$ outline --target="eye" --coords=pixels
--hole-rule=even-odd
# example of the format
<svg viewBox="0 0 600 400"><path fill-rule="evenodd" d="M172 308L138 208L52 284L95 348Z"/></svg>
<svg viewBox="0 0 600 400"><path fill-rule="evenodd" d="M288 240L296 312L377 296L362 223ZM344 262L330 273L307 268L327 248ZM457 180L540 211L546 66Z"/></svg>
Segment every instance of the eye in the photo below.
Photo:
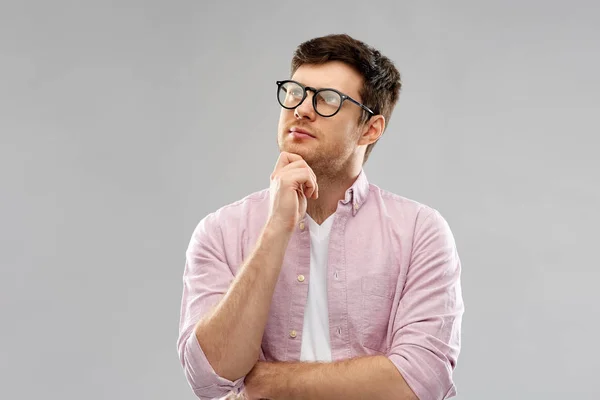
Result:
<svg viewBox="0 0 600 400"><path fill-rule="evenodd" d="M304 91L302 87L297 84L293 82L288 82L281 86L281 90L289 97L290 97L298 99L302 98L304 94Z"/></svg>
<svg viewBox="0 0 600 400"><path fill-rule="evenodd" d="M289 90L290 95L294 96L292 97L301 98L303 95L303 90L299 87L294 87Z"/></svg>
<svg viewBox="0 0 600 400"><path fill-rule="evenodd" d="M330 90L326 90L319 93L319 98L318 100L325 103L329 105L335 106L339 105L341 99L338 93L335 92Z"/></svg>
<svg viewBox="0 0 600 400"><path fill-rule="evenodd" d="M329 104L339 103L338 102L338 97L330 94L331 95L327 95L324 97L326 102Z"/></svg>

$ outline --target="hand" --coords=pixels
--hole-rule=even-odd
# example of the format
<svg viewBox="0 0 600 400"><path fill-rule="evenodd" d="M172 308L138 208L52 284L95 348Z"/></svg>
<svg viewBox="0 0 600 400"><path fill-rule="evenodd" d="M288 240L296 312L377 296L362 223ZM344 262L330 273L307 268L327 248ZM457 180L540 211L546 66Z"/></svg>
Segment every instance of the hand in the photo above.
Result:
<svg viewBox="0 0 600 400"><path fill-rule="evenodd" d="M305 215L307 206L307 198L318 199L318 188L316 176L313 171L302 157L296 154L285 152L281 152L273 172L271 175L269 221L291 232L299 221Z"/></svg>

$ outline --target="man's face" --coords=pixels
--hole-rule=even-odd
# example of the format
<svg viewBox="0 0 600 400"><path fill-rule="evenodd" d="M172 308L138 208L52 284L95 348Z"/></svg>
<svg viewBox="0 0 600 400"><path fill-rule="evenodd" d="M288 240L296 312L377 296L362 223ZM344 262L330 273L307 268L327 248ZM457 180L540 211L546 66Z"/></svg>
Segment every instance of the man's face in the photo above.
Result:
<svg viewBox="0 0 600 400"><path fill-rule="evenodd" d="M361 163L364 150L358 145L361 134L358 123L362 111L360 107L350 101L345 101L338 113L331 117L324 117L316 113L312 105L313 91L308 91L304 102L293 111L282 107L278 127L278 143L280 150L298 154L304 158L317 174L334 176L359 157ZM317 89L326 88L336 89L362 103L359 91L363 83L363 79L360 74L342 62L329 62L321 65L304 65L298 68L291 79L303 84ZM314 138L295 135L289 131L294 128L300 128L312 134Z"/></svg>

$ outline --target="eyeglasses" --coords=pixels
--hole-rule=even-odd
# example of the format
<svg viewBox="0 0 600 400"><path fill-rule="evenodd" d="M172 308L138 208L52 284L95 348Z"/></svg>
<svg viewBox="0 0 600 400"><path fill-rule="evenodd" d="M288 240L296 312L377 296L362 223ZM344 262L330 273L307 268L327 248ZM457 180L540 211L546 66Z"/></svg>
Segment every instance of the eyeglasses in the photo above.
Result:
<svg viewBox="0 0 600 400"><path fill-rule="evenodd" d="M331 117L338 113L342 106L344 101L348 100L357 105L370 114L375 115L373 111L359 102L335 89L327 88L318 89L304 85L292 80L285 80L283 81L277 81L277 98L279 103L283 108L290 109L294 109L304 102L307 96L307 91L311 90L314 94L312 101L313 107L317 114L324 117Z"/></svg>

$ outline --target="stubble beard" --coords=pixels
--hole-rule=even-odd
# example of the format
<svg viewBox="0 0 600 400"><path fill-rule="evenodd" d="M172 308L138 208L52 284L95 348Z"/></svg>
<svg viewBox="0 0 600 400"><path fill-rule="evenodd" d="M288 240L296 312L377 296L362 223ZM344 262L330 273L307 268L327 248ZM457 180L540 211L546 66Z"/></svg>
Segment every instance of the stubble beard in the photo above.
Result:
<svg viewBox="0 0 600 400"><path fill-rule="evenodd" d="M345 143L343 148L333 146L330 144L326 150L319 145L315 151L309 152L300 150L301 144L289 143L287 138L284 133L278 140L278 146L280 151L285 151L298 154L304 159L314 172L318 180L330 183L338 181L340 177L345 177L345 172L351 162L353 149L346 147L350 144Z"/></svg>

